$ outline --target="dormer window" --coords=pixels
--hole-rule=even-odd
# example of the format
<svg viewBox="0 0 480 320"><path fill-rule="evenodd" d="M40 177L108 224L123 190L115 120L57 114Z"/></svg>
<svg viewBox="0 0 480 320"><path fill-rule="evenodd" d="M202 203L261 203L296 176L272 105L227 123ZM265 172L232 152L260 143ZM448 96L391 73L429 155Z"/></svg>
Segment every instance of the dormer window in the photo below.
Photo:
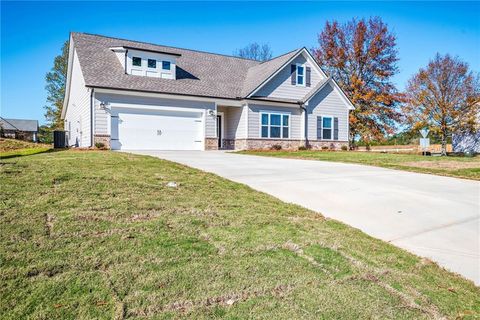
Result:
<svg viewBox="0 0 480 320"><path fill-rule="evenodd" d="M156 69L156 62L158 62L154 59L148 59L148 68L151 68Z"/></svg>
<svg viewBox="0 0 480 320"><path fill-rule="evenodd" d="M142 64L142 59L139 57L132 57L132 65L135 66L141 66Z"/></svg>
<svg viewBox="0 0 480 320"><path fill-rule="evenodd" d="M305 86L305 68L303 65L297 64L296 67L296 77L297 75L296 84L299 86Z"/></svg>
<svg viewBox="0 0 480 320"><path fill-rule="evenodd" d="M111 49L117 57L125 71L125 73L129 75L150 77L166 79L176 79L176 67L177 59L182 55L175 53L167 52L155 50L145 49L124 46L122 47L112 47Z"/></svg>
<svg viewBox="0 0 480 320"><path fill-rule="evenodd" d="M162 61L162 69L165 70L169 70L171 69L171 65L170 61Z"/></svg>

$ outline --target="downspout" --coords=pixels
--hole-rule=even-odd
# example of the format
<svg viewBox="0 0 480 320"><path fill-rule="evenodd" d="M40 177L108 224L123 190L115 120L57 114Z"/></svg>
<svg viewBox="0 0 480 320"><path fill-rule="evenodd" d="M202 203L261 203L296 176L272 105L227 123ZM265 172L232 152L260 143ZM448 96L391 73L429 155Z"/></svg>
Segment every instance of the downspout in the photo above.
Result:
<svg viewBox="0 0 480 320"><path fill-rule="evenodd" d="M124 62L125 68L125 74L127 74L127 59L128 49L126 49L125 52L125 58Z"/></svg>
<svg viewBox="0 0 480 320"><path fill-rule="evenodd" d="M91 104L90 109L91 114L90 115L90 122L91 140L91 147L94 147L94 131L93 133L94 127L93 125L94 121L94 89L93 87L91 91L90 104Z"/></svg>
<svg viewBox="0 0 480 320"><path fill-rule="evenodd" d="M308 115L307 108L306 108L304 103L302 103L301 102L300 107L304 112L304 136L305 146L307 149L309 145L308 138Z"/></svg>

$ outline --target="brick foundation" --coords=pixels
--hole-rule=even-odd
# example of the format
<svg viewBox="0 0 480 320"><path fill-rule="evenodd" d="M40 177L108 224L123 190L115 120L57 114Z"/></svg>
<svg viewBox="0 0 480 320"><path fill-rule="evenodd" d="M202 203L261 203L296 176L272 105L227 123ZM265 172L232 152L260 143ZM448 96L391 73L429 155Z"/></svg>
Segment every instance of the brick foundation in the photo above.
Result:
<svg viewBox="0 0 480 320"><path fill-rule="evenodd" d="M205 150L218 150L218 139L216 138L205 138Z"/></svg>
<svg viewBox="0 0 480 320"><path fill-rule="evenodd" d="M279 145L285 150L297 150L299 147L304 145L304 142L301 140L285 140L263 139L236 139L234 144L235 150L268 150L273 148L273 146Z"/></svg>
<svg viewBox="0 0 480 320"><path fill-rule="evenodd" d="M274 145L280 145L283 150L298 150L299 147L305 146L305 140L286 140L264 139L225 139L223 145L224 149L233 150L268 150L272 149ZM348 146L348 141L323 141L309 140L309 147L314 150L320 150L326 148L330 150L341 150L341 146Z"/></svg>
<svg viewBox="0 0 480 320"><path fill-rule="evenodd" d="M224 139L223 141L223 145L222 149L228 150L232 150L236 149L235 146L236 139Z"/></svg>
<svg viewBox="0 0 480 320"><path fill-rule="evenodd" d="M110 135L94 135L94 146L98 143L103 143L105 147L105 149L109 149L111 148L110 143Z"/></svg>
<svg viewBox="0 0 480 320"><path fill-rule="evenodd" d="M314 150L320 150L325 148L325 147L329 149L330 150L341 150L342 146L346 146L348 149L348 141L324 141L308 140L309 148L310 148Z"/></svg>

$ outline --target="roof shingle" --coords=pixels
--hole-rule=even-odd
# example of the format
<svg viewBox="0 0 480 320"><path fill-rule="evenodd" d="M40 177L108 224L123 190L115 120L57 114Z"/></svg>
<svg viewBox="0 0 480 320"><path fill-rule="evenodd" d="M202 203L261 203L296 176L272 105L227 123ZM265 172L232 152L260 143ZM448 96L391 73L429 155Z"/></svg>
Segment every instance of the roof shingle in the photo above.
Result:
<svg viewBox="0 0 480 320"><path fill-rule="evenodd" d="M9 119L0 117L0 127L1 125L4 130L16 130L30 132L37 132L38 130L38 122L37 120L15 119Z"/></svg>
<svg viewBox="0 0 480 320"><path fill-rule="evenodd" d="M152 44L83 33L72 33L73 42L77 53L84 78L86 86L141 91L234 99L243 98L269 77L273 73L291 58L298 50L293 51L268 61L262 63L258 61L236 57ZM176 60L177 64L176 80L130 75L126 74L119 60L111 49L114 47L134 47L139 49L159 51L179 55Z"/></svg>

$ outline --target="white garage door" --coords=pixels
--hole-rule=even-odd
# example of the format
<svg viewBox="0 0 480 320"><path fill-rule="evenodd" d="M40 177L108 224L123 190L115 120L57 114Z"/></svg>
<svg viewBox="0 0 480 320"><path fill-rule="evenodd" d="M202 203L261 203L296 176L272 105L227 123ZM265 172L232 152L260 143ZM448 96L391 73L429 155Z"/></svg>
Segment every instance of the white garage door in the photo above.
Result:
<svg viewBox="0 0 480 320"><path fill-rule="evenodd" d="M129 109L119 109L112 109L112 119L111 124L112 128L111 139L112 149L123 150L201 150L203 146L202 143L202 113L198 112L172 111L153 111Z"/></svg>

